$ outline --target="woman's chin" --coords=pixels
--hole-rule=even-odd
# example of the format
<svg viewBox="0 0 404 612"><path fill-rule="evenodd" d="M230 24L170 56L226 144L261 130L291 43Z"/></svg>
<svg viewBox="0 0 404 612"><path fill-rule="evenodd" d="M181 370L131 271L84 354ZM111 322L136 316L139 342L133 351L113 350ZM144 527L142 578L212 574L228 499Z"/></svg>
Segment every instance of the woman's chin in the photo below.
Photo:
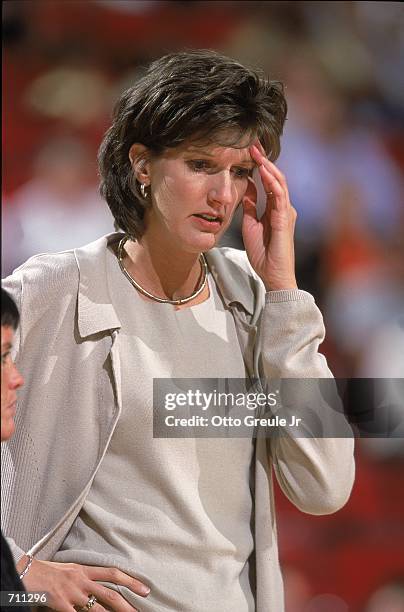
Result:
<svg viewBox="0 0 404 612"><path fill-rule="evenodd" d="M1 424L1 440L2 442L8 440L14 434L15 428L15 424L13 418L3 418Z"/></svg>
<svg viewBox="0 0 404 612"><path fill-rule="evenodd" d="M193 248L194 252L205 252L213 248L217 245L217 236L212 233L203 233L196 239L192 243Z"/></svg>

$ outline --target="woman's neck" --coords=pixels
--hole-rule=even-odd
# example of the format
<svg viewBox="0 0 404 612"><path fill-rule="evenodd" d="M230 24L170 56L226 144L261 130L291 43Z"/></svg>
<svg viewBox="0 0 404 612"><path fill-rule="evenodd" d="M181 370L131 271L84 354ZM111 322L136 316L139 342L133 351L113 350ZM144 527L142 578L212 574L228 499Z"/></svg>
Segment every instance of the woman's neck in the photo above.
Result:
<svg viewBox="0 0 404 612"><path fill-rule="evenodd" d="M127 270L142 287L154 295L164 298L175 299L189 296L195 290L201 277L200 253L183 252L177 245L154 240L149 236L144 235L138 242L126 241L125 246L126 256L123 261Z"/></svg>

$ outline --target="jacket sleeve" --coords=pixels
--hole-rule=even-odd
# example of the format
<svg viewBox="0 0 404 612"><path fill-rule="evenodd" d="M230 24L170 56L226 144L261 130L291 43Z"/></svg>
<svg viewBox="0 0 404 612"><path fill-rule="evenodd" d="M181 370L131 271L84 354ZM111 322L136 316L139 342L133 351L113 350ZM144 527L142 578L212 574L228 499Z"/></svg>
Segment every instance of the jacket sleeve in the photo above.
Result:
<svg viewBox="0 0 404 612"><path fill-rule="evenodd" d="M19 561L26 553L15 543L14 539L7 537L5 537L6 540L11 552L15 566Z"/></svg>
<svg viewBox="0 0 404 612"><path fill-rule="evenodd" d="M20 323L14 336L13 349L13 356L24 375L25 383L19 395L16 418L16 431L12 438L1 445L1 459L2 463L1 476L1 525L16 564L28 550L37 534L41 534L41 522L36 515L33 519L34 510L41 504L40 473L36 464L37 449L33 443L27 422L27 417L32 409L40 408L35 392L31 395L30 391L33 380L37 380L37 375L43 361L41 353L48 340L44 338L44 345L39 347L24 365L24 358L31 333L37 333L38 323L42 321L41 329L45 328L48 315L61 286L69 287L66 279L70 278L72 266L63 265L65 258L69 263L73 257L66 255L58 255L55 266L55 256L45 254L33 257L2 281L2 286L14 299L20 314ZM38 364L36 370L32 364Z"/></svg>
<svg viewBox="0 0 404 612"><path fill-rule="evenodd" d="M261 380L282 380L287 392L280 397L287 396L285 413L303 417L303 428L297 437L287 428L267 440L268 449L280 487L291 502L304 512L312 514L330 514L341 508L348 500L354 481L353 436L352 431L341 412L334 409L316 395L319 379L332 379L332 374L328 368L325 357L318 350L325 334L322 316L311 295L301 290L266 292L265 303L261 318L258 347L260 352L259 361ZM326 432L322 435L318 434L319 429L313 426L326 421ZM312 379L310 384L302 379ZM287 381L283 379L299 379L296 381ZM329 381L330 385L334 385L334 380Z"/></svg>

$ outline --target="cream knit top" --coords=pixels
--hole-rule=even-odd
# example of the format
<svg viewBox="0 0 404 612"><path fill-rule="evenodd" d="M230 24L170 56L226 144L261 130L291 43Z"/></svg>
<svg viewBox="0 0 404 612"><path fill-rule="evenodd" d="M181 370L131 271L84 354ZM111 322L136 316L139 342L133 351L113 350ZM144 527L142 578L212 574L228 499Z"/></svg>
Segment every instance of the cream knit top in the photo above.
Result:
<svg viewBox="0 0 404 612"><path fill-rule="evenodd" d="M122 415L113 434L112 440L82 509L54 560L104 566L116 566L146 583L152 590L146 600L121 586L120 591L134 607L143 612L162 611L203 612L210 610L225 612L252 612L255 606L250 574L254 571L253 502L250 488L253 447L251 439L153 439L153 377L234 378L245 376L245 369L232 315L222 302L213 279L209 274L210 297L203 303L176 311L171 305L145 301L123 276L117 264L109 264L108 280L115 309L121 321Z"/></svg>

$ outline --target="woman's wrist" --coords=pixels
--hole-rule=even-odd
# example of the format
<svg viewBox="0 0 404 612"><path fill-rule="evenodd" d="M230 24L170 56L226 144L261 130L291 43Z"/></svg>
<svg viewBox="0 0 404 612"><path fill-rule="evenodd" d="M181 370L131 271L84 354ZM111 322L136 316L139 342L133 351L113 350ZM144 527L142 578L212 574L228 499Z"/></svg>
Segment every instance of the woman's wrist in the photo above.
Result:
<svg viewBox="0 0 404 612"><path fill-rule="evenodd" d="M20 580L22 580L26 574L27 574L30 569L33 562L34 558L30 553L27 553L20 559L16 565L17 572L19 576Z"/></svg>
<svg viewBox="0 0 404 612"><path fill-rule="evenodd" d="M297 283L295 279L288 281L269 281L262 279L265 286L266 291L278 291L285 290L289 291L298 289Z"/></svg>

